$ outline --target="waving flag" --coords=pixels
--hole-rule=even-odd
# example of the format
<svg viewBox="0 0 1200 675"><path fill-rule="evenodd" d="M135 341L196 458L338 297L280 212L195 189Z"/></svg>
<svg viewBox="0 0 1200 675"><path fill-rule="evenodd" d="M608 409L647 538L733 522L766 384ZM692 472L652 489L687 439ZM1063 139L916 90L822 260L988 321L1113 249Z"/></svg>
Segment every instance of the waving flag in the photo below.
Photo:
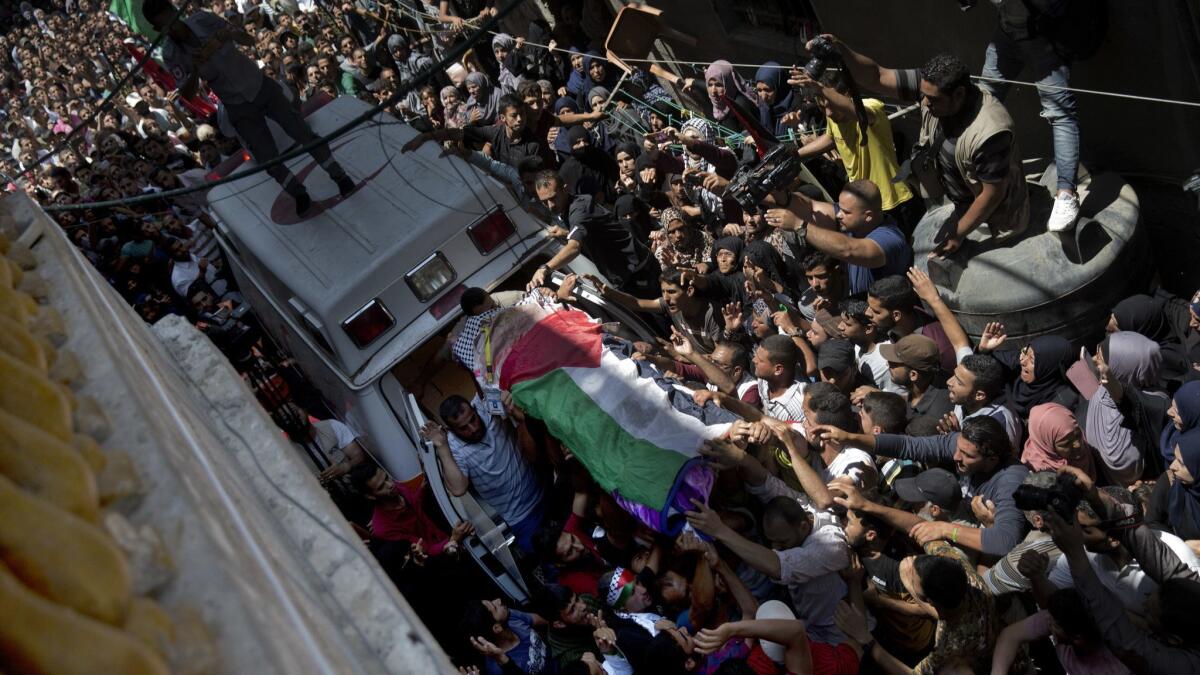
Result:
<svg viewBox="0 0 1200 675"><path fill-rule="evenodd" d="M631 359L631 343L602 333L601 326L582 311L532 302L500 311L492 320L491 347L500 388L510 391L515 403L528 415L544 421L550 433L568 448L604 490L611 492L624 508L658 531L675 534L683 527L682 512L691 509L691 498L706 502L714 476L697 453L706 441L723 435L736 416L713 405L697 406L686 389L661 377L645 363ZM485 337L477 340L476 364L483 364Z"/></svg>
<svg viewBox="0 0 1200 675"><path fill-rule="evenodd" d="M153 40L158 37L158 33L145 18L142 13L143 0L112 0L108 10L125 22L133 31Z"/></svg>

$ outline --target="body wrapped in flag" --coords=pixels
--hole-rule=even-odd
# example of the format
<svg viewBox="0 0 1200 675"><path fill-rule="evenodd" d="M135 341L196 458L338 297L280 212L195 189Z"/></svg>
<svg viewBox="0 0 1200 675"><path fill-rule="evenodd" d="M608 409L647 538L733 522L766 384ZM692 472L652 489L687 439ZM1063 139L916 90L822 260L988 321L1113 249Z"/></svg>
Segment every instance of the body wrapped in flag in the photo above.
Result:
<svg viewBox="0 0 1200 675"><path fill-rule="evenodd" d="M475 376L483 382L489 348L495 380L526 414L543 421L550 433L569 449L603 489L609 491L626 510L656 530L674 535L684 526L683 512L691 508L691 499L706 502L714 477L698 453L705 442L725 434L736 416L711 404L702 407L695 404L688 389L664 378L644 362L633 360L631 343L604 333L600 324L584 312L547 301L526 303L494 313L488 330L475 337Z"/></svg>

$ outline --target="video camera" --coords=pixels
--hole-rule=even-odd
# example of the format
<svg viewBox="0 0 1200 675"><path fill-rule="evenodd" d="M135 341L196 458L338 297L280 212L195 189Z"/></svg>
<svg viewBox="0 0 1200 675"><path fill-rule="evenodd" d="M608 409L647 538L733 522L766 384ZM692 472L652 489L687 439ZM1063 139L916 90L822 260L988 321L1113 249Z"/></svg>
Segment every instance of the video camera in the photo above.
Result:
<svg viewBox="0 0 1200 675"><path fill-rule="evenodd" d="M841 56L833 42L823 35L819 35L811 40L809 47L811 58L802 68L812 80L817 81L822 77L828 68L841 62Z"/></svg>
<svg viewBox="0 0 1200 675"><path fill-rule="evenodd" d="M786 145L775 145L755 166L744 167L737 172L726 188L725 196L736 201L746 213L756 214L761 212L761 204L771 192L787 190L800 174L802 163L794 149Z"/></svg>
<svg viewBox="0 0 1200 675"><path fill-rule="evenodd" d="M1066 474L1060 474L1054 487L1045 488L1024 484L1017 487L1013 494L1015 504L1021 511L1053 511L1070 523L1074 521L1076 509L1084 494L1073 477Z"/></svg>

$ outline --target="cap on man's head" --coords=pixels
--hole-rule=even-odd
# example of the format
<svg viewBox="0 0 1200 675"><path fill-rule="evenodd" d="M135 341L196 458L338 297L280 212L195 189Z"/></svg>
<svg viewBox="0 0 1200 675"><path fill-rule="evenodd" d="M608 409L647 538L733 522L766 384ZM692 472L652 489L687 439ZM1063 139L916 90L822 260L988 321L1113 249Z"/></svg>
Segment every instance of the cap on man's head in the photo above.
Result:
<svg viewBox="0 0 1200 675"><path fill-rule="evenodd" d="M844 372L854 366L855 361L854 346L850 341L843 338L833 338L822 343L818 351L818 369L822 371L829 370L839 374Z"/></svg>
<svg viewBox="0 0 1200 675"><path fill-rule="evenodd" d="M889 363L898 363L918 371L926 372L937 371L940 367L940 353L935 341L922 335L910 334L891 344L880 345L879 352Z"/></svg>
<svg viewBox="0 0 1200 675"><path fill-rule="evenodd" d="M962 498L961 488L956 477L946 469L934 468L924 471L915 477L896 480L893 487L896 494L905 501L916 504L928 502L951 512L957 508Z"/></svg>
<svg viewBox="0 0 1200 675"><path fill-rule="evenodd" d="M839 327L839 321L838 317L833 316L830 312L824 309L820 309L815 312L815 321L822 326L829 337L834 338L839 338L843 336Z"/></svg>

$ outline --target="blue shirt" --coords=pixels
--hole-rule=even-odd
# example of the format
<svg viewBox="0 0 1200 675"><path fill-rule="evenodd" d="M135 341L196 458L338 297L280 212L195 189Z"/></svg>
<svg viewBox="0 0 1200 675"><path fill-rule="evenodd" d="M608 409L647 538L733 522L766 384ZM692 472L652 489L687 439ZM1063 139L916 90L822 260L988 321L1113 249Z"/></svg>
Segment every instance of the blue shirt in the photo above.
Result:
<svg viewBox="0 0 1200 675"><path fill-rule="evenodd" d="M521 671L530 675L555 672L554 663L548 656L547 644L533 628L531 615L515 610L509 609L508 627L518 637L519 643L505 653ZM501 675L503 671L500 665L490 658L486 661L488 675Z"/></svg>
<svg viewBox="0 0 1200 675"><path fill-rule="evenodd" d="M906 274L913 261L913 253L899 227L889 218L886 222L865 235L866 239L874 241L883 251L885 258L883 265L873 268L852 264L848 265L849 293L853 295L866 293L871 283L887 276ZM856 238L864 238L851 234Z"/></svg>
<svg viewBox="0 0 1200 675"><path fill-rule="evenodd" d="M541 486L516 444L516 436L507 419L490 415L477 395L471 404L482 419L487 431L481 440L474 443L467 442L450 433L448 440L452 455L459 468L482 499L495 508L507 523L513 526L528 517L542 501L543 495Z"/></svg>

